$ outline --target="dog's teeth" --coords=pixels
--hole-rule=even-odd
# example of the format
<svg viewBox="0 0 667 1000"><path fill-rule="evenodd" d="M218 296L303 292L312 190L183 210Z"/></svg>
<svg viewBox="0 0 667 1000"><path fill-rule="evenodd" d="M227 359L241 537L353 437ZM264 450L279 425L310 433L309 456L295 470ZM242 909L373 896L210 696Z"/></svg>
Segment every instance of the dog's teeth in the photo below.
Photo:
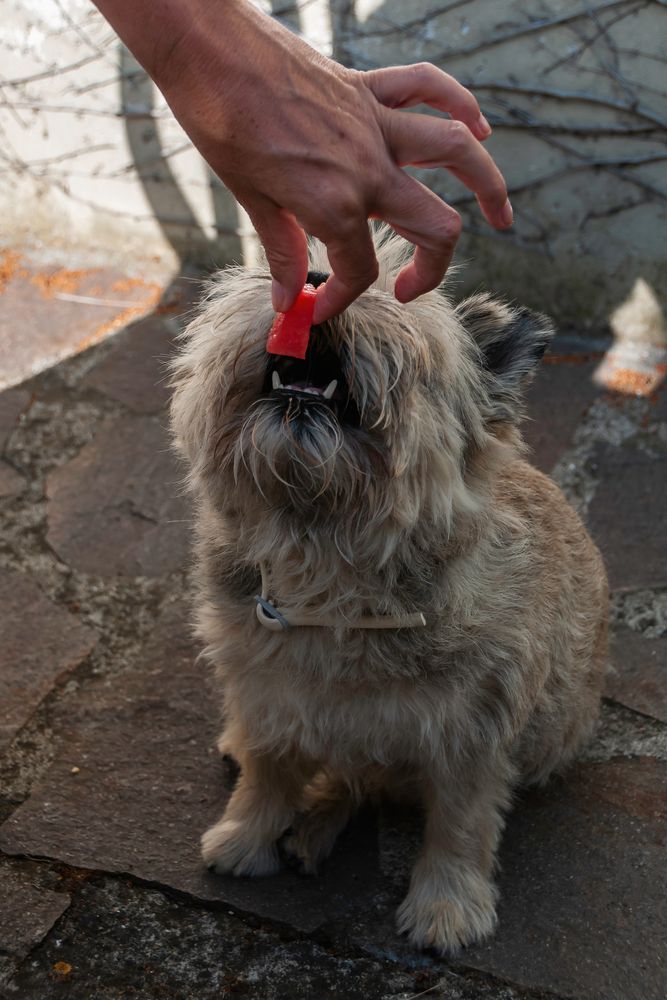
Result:
<svg viewBox="0 0 667 1000"><path fill-rule="evenodd" d="M274 370L272 374L272 386L274 390L282 387L281 379L277 371Z"/></svg>
<svg viewBox="0 0 667 1000"><path fill-rule="evenodd" d="M326 388L323 393L324 398L328 399L332 398L337 386L337 380L333 379Z"/></svg>

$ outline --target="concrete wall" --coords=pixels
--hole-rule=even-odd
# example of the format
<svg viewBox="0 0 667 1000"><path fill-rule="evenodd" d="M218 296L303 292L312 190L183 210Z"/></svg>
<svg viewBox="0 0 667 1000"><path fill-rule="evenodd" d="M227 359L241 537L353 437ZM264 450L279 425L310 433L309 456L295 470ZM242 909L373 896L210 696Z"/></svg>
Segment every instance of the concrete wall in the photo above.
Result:
<svg viewBox="0 0 667 1000"><path fill-rule="evenodd" d="M468 230L459 255L464 286L491 286L571 321L601 323L640 276L664 296L667 181L667 4L662 0L414 0L274 0L274 11L326 52L359 69L428 58L474 88L496 132L488 144L509 180L517 223L511 235L494 234L482 221L468 193L445 172L424 172L423 178L462 212ZM82 254L140 257L157 267L190 255L210 265L254 253L247 220L191 148L160 97L88 0L0 0L0 202L6 243L27 240L78 248Z"/></svg>

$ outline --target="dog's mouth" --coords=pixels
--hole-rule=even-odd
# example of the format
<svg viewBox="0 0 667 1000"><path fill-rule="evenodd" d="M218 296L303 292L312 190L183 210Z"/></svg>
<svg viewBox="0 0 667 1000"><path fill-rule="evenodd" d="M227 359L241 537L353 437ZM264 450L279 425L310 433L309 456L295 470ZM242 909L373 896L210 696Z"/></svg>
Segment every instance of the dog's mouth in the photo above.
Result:
<svg viewBox="0 0 667 1000"><path fill-rule="evenodd" d="M313 328L306 356L303 360L277 355L269 356L264 387L264 392L291 405L292 412L296 413L303 407L326 407L335 412L339 419L358 426L359 416L356 405L351 397L341 359L331 345L325 342L326 332L321 328Z"/></svg>

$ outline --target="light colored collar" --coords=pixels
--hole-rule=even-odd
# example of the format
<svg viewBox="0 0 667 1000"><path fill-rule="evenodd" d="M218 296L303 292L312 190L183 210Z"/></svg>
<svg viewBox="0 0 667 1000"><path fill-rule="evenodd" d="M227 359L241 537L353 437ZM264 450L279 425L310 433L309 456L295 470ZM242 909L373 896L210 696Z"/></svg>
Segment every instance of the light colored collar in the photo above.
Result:
<svg viewBox="0 0 667 1000"><path fill-rule="evenodd" d="M395 616L383 615L361 615L351 620L331 615L318 614L317 612L298 612L276 607L269 599L268 568L261 562L260 567L262 582L262 595L255 597L257 619L264 627L276 632L298 627L356 628L367 629L396 629L422 627L427 624L424 614L419 612Z"/></svg>

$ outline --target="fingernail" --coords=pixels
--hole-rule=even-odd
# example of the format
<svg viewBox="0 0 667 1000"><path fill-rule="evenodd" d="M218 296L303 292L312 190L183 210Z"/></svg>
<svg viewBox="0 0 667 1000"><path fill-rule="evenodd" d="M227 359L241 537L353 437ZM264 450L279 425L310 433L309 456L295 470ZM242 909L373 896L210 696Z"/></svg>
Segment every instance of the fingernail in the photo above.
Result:
<svg viewBox="0 0 667 1000"><path fill-rule="evenodd" d="M273 307L276 312L284 312L288 309L290 304L289 299L289 294L286 288L275 279L272 279L272 303Z"/></svg>
<svg viewBox="0 0 667 1000"><path fill-rule="evenodd" d="M490 125L488 121L484 115L480 113L478 121L478 126L483 135L487 136L491 134L492 130Z"/></svg>
<svg viewBox="0 0 667 1000"><path fill-rule="evenodd" d="M512 224L514 216L513 213L513 209L509 199L508 197L501 211L500 216L501 221L505 226L509 226Z"/></svg>

